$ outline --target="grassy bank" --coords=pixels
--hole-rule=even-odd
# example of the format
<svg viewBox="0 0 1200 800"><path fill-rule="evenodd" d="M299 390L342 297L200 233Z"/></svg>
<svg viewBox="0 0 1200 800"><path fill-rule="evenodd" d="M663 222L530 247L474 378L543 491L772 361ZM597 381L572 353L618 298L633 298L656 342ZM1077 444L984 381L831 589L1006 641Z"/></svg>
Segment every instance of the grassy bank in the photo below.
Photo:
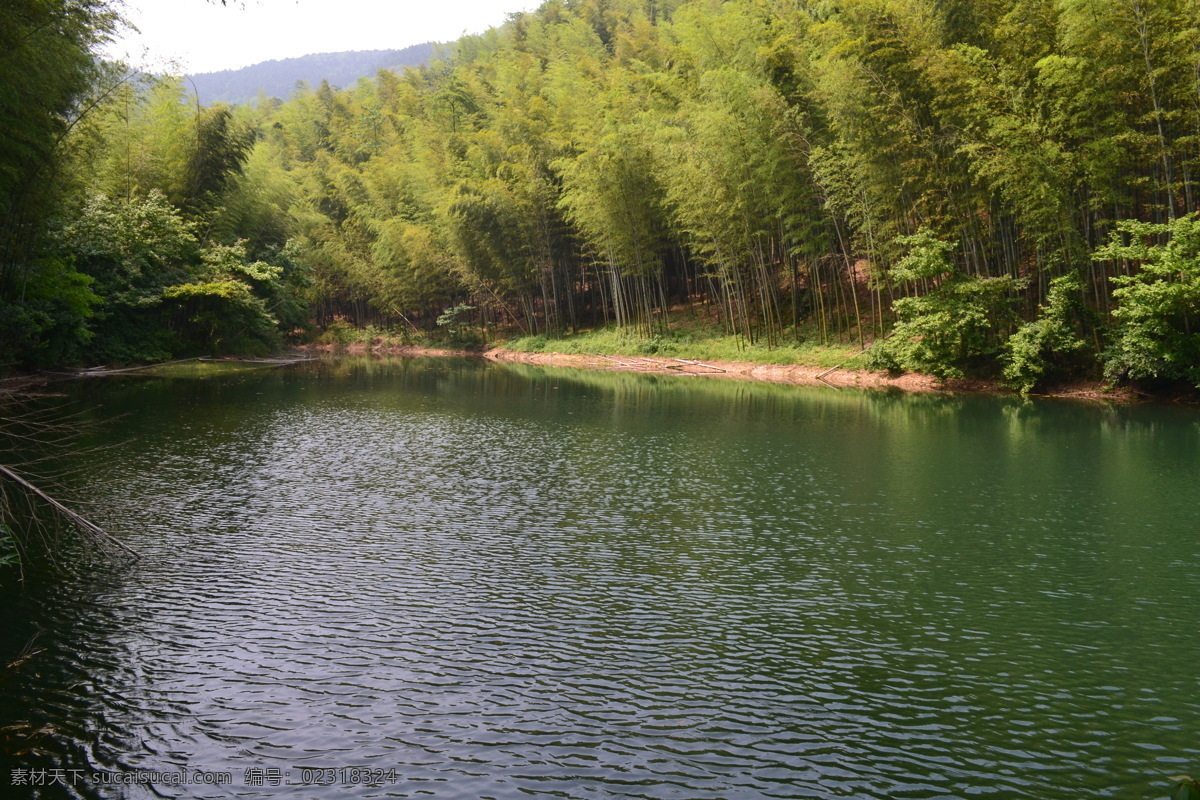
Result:
<svg viewBox="0 0 1200 800"><path fill-rule="evenodd" d="M772 347L759 343L747 344L744 338L725 334L716 328L674 323L663 332L649 336L627 329L607 327L552 338L544 335L518 337L499 344L506 349L518 352L551 352L567 354L589 354L668 357L707 361L747 362L760 364L793 365L829 368L841 366L847 369L865 368L865 358L857 343L832 343L827 345L812 341L791 342Z"/></svg>

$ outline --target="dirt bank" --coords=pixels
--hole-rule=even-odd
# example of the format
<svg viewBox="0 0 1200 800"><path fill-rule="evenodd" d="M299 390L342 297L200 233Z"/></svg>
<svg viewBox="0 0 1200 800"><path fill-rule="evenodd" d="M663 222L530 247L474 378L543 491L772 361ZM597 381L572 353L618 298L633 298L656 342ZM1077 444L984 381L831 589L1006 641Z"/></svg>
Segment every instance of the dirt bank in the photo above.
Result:
<svg viewBox="0 0 1200 800"><path fill-rule="evenodd" d="M484 357L496 361L555 366L739 379L798 385L822 385L836 388L893 389L909 392L948 393L1015 394L994 381L971 379L942 381L930 375L911 373L892 375L885 372L792 365L775 365L750 362L704 361L677 358L521 352L495 348L483 353ZM1097 383L1073 383L1053 387L1034 396L1065 398L1126 403L1148 398L1131 389L1111 389Z"/></svg>
<svg viewBox="0 0 1200 800"><path fill-rule="evenodd" d="M500 348L485 351L484 357L495 361L550 366L738 379L800 385L822 385L840 388L894 388L906 391L923 392L945 391L945 387L930 376L914 374L895 376L874 372L793 365L776 365L755 363L642 356L543 353L512 351Z"/></svg>

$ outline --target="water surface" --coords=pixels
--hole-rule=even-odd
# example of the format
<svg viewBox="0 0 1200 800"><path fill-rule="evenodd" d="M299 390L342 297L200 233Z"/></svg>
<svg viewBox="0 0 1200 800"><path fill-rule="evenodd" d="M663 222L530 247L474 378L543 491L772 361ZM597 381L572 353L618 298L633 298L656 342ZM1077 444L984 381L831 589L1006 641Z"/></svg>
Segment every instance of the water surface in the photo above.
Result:
<svg viewBox="0 0 1200 800"><path fill-rule="evenodd" d="M337 363L208 379L127 379L70 386L76 404L104 425L91 442L108 448L76 457L73 485L108 527L146 555L132 568L83 560L5 587L0 657L8 664L35 633L39 655L2 675L0 709L5 742L2 785L18 770L228 771L232 785L102 786L73 774L68 786L4 787L16 797L813 798L1163 798L1168 775L1200 771L1199 524L1196 510L1200 414L1170 407L1115 408L980 397L925 397L534 368L448 360ZM320 770L367 766L383 774L336 773L331 789Z"/></svg>

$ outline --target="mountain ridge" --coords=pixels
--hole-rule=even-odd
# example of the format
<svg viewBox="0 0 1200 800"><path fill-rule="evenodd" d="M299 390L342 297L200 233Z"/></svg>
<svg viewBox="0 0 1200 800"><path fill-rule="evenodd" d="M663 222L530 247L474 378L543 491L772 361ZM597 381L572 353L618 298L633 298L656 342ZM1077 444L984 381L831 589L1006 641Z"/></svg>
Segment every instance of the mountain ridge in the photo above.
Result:
<svg viewBox="0 0 1200 800"><path fill-rule="evenodd" d="M315 87L324 79L334 86L345 88L364 77L372 77L381 69L400 69L427 63L433 55L437 42L426 42L397 49L328 52L283 59L272 59L241 68L188 75L201 102L205 105L220 103L239 105L248 103L262 93L269 97L287 98L302 80Z"/></svg>

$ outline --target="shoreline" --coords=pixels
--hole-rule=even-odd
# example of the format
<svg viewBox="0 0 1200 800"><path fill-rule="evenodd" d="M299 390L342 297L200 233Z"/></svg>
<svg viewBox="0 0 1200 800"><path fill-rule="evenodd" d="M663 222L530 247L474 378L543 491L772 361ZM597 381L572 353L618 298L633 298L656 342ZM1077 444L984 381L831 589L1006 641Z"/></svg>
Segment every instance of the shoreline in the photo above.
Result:
<svg viewBox="0 0 1200 800"><path fill-rule="evenodd" d="M635 372L644 374L718 378L789 385L931 394L976 394L1020 397L1018 393L999 385L998 381L978 379L942 380L928 374L910 373L891 375L883 371L721 360L701 360L670 357L518 351L499 347L467 350L416 345L350 343L346 344L308 344L291 348L288 352L323 357L358 356L482 358L493 362L607 371ZM1196 405L1198 401L1196 394L1147 394L1128 387L1113 389L1093 381L1058 384L1025 396L1048 399L1064 399L1121 404L1131 404L1144 401ZM38 373L0 378L0 398L30 394L32 390L60 380L101 375L105 373L81 371L74 373ZM145 365L107 373L140 371L160 365ZM263 361L231 357L220 361Z"/></svg>
<svg viewBox="0 0 1200 800"><path fill-rule="evenodd" d="M936 394L976 394L1021 396L993 380L969 379L943 381L931 375L912 373L893 375L881 371L717 360L699 360L667 357L518 351L497 347L480 350L460 350L409 345L367 345L361 342L344 345L304 345L297 350L328 355L374 355L408 357L479 357L495 362L609 371L637 372L646 374L720 378L794 385ZM1128 404L1148 399L1171 402L1168 396L1143 395L1129 388L1110 389L1097 382L1078 382L1058 385L1025 396Z"/></svg>
<svg viewBox="0 0 1200 800"><path fill-rule="evenodd" d="M932 394L976 394L1021 396L995 381L976 379L942 380L930 375L918 373L889 374L885 372L836 367L832 368L719 360L702 361L652 356L619 356L525 352L494 348L483 352L483 357L492 361L588 369L637 372L650 374L698 376L805 386L823 386L835 389L877 390ZM1059 386L1045 392L1026 395L1032 397L1127 403L1140 400L1136 393L1126 389L1110 390L1098 384L1078 383Z"/></svg>

